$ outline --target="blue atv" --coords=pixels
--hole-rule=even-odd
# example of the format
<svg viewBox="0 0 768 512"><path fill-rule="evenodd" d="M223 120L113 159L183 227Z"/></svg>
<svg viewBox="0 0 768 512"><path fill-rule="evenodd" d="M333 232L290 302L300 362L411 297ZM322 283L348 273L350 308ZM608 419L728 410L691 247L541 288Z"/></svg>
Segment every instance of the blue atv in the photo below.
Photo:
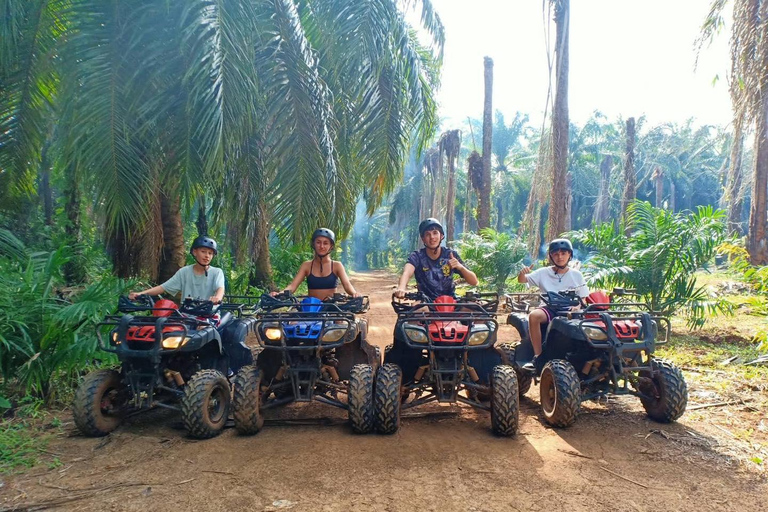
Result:
<svg viewBox="0 0 768 512"><path fill-rule="evenodd" d="M294 402L317 401L348 410L349 419L354 433L367 433L373 429L373 386L381 358L378 348L367 343L367 321L357 316L367 311L369 306L367 297L353 297L337 294L323 301L313 297L295 297L285 292L274 297L263 295L257 308L253 328L260 345L256 350L255 364L243 367L234 379L234 421L236 429L242 434L256 434L263 426L264 420L262 414L264 410Z"/></svg>

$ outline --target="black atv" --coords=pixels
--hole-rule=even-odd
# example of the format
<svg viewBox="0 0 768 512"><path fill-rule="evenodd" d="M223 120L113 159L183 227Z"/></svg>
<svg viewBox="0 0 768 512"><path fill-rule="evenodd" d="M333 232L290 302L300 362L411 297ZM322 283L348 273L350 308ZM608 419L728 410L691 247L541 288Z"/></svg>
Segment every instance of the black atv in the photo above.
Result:
<svg viewBox="0 0 768 512"><path fill-rule="evenodd" d="M540 385L540 401L545 421L555 427L567 427L574 423L579 412L581 402L605 396L630 394L639 397L649 417L658 422L671 422L682 416L687 404L687 386L681 371L671 363L654 357L655 346L667 343L670 330L669 320L650 311L646 304L635 302L615 302L603 292L592 292L583 303L573 290L559 293L507 295L507 302L512 311L506 320L517 329L522 341L517 345L504 345L505 359L514 366L521 382L520 393L526 392L535 378ZM528 314L539 298L555 315L551 322L542 328L542 353L535 361L535 371L526 370L523 366L533 360L533 349L529 337ZM626 295L622 289L617 288L614 295ZM578 311L570 311L573 306L583 307ZM661 330L664 339L657 339Z"/></svg>
<svg viewBox="0 0 768 512"><path fill-rule="evenodd" d="M121 368L96 370L87 375L76 391L73 407L74 420L79 430L86 436L103 436L117 428L128 411L146 410L157 406L181 411L186 429L191 437L203 439L218 435L224 427L230 411L231 394L228 376L253 361L251 351L244 342L253 319L240 317L241 306L234 304L215 305L210 301L186 299L180 307L170 300L162 299L155 302L151 297L144 295L131 302L126 296L119 299L118 314L108 316L96 327L100 349L117 355Z"/></svg>
<svg viewBox="0 0 768 512"><path fill-rule="evenodd" d="M491 412L491 429L496 435L511 436L517 432L519 412L518 382L513 367L504 364L501 354L494 348L498 329L495 313L498 307L498 294L468 293L458 300L449 296L439 296L431 303L419 292L406 294L403 299L392 296L392 307L398 315L395 331L395 343L386 348L384 364L378 374L375 387L375 426L380 433L391 434L399 429L400 411L434 401L445 403L461 402Z"/></svg>
<svg viewBox="0 0 768 512"><path fill-rule="evenodd" d="M256 364L241 368L234 381L234 420L236 429L243 434L256 434L265 423L261 411L293 402L317 401L347 410L354 433L367 433L373 429L373 384L381 359L379 349L367 343L367 321L356 316L367 311L369 306L368 297L353 297L337 294L324 301L311 297L295 297L285 292L274 297L267 295L262 296L253 327L261 348L257 355Z"/></svg>

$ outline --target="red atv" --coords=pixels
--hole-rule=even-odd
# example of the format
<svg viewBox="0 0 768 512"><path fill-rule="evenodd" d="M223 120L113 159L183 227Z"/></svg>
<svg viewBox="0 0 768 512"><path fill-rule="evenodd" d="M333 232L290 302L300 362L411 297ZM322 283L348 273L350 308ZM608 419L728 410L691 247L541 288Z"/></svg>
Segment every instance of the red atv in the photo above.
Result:
<svg viewBox="0 0 768 512"><path fill-rule="evenodd" d="M449 296L441 296L431 303L420 293L409 293L402 299L392 297L392 307L399 314L395 329L395 343L385 350L385 362L377 376L374 395L374 423L380 433L390 434L398 431L401 410L436 401L443 403L461 402L490 412L492 431L498 435L511 436L517 432L519 410L518 383L513 367L504 365L500 353L494 348L498 327L495 315L498 304L498 294L468 293L459 300Z"/></svg>
<svg viewBox="0 0 768 512"><path fill-rule="evenodd" d="M209 301L185 300L180 308L170 300L161 299L156 302L149 296L139 296L135 302L121 296L117 315L109 315L97 327L97 336L102 350L116 354L121 366L118 370L102 368L87 375L76 391L73 408L74 420L79 430L87 436L103 436L117 428L128 411L152 408L156 406L179 410L189 435L196 438L208 438L219 434L224 427L230 411L231 397L228 375L253 361L251 350L245 345L245 339L254 319L238 318L242 306L231 304L214 305Z"/></svg>
<svg viewBox="0 0 768 512"><path fill-rule="evenodd" d="M639 397L649 417L660 422L670 422L679 418L685 410L687 403L687 385L680 370L671 363L654 357L656 346L667 342L670 329L669 320L650 311L645 304L636 302L614 302L602 291L590 293L583 305L574 291L556 293L507 295L507 302L512 310L507 321L518 330L522 341L517 345L504 345L505 359L516 368L521 383L520 392L525 393L530 387L532 378L540 383L540 401L545 420L553 426L566 427L575 422L582 401L609 395L630 394ZM522 366L534 359L528 328L528 310L536 305L539 298L556 315L548 325L542 327L542 353L535 361L535 371L529 372ZM623 289L614 289L614 296L628 295ZM570 307L582 305L582 311L572 312ZM664 334L664 339L658 339L660 329Z"/></svg>

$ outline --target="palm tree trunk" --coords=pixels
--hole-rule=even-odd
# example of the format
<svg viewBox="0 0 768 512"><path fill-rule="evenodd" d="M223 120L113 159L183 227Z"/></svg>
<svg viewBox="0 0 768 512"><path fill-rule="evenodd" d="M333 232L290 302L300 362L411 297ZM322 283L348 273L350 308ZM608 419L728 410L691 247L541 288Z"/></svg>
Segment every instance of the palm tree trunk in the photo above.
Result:
<svg viewBox="0 0 768 512"><path fill-rule="evenodd" d="M743 143L744 137L742 123L740 119L734 120L734 130L730 156L730 166L724 195L725 203L728 213L727 221L728 225L728 231L733 234L739 234L742 232L741 225L741 221L743 206L743 198L741 194L742 178L742 165Z"/></svg>
<svg viewBox="0 0 768 512"><path fill-rule="evenodd" d="M660 167L656 167L653 172L652 179L655 184L655 208L663 208L663 182L664 174Z"/></svg>
<svg viewBox="0 0 768 512"><path fill-rule="evenodd" d="M455 166L460 149L461 139L459 130L451 130L443 135L441 142L441 147L446 154L448 166L448 187L446 202L446 234L448 241L455 240L455 208L456 186Z"/></svg>
<svg viewBox="0 0 768 512"><path fill-rule="evenodd" d="M482 168L482 181L479 188L478 221L478 229L490 227L490 204L491 182L491 162L492 140L492 104L493 82L493 60L488 57L484 57L484 64L485 94L483 121L483 145Z"/></svg>
<svg viewBox="0 0 768 512"><path fill-rule="evenodd" d="M568 77L569 73L569 0L555 0L555 15L557 42L555 49L556 57L556 87L552 123L553 165L552 180L552 191L549 210L548 232L547 236L550 240L559 236L567 230L568 218L568 198L570 194L567 177L567 164L569 141Z"/></svg>
<svg viewBox="0 0 768 512"><path fill-rule="evenodd" d="M205 196L203 193L198 199L198 214L197 219L195 223L198 231L198 236L204 236L208 235L208 225L206 211L206 203Z"/></svg>
<svg viewBox="0 0 768 512"><path fill-rule="evenodd" d="M50 141L46 140L41 151L41 158L40 167L41 171L40 182L40 196L42 196L44 215L44 221L46 226L53 226L53 193L50 184L50 178L51 164L49 154Z"/></svg>
<svg viewBox="0 0 768 512"><path fill-rule="evenodd" d="M158 282L162 283L169 279L185 264L185 252L182 220L181 216L180 197L176 194L167 195L164 190L159 193L163 244L158 265Z"/></svg>
<svg viewBox="0 0 768 512"><path fill-rule="evenodd" d="M624 179L625 183L621 205L621 216L625 219L628 206L636 197L636 176L634 166L635 127L635 119L631 117L626 120L626 148L624 166Z"/></svg>
<svg viewBox="0 0 768 512"><path fill-rule="evenodd" d="M593 217L593 223L597 225L607 222L609 210L609 196L610 174L613 163L613 157L609 155L604 157L600 165L601 177L599 192Z"/></svg>
<svg viewBox="0 0 768 512"><path fill-rule="evenodd" d="M501 197L497 197L496 201L497 217L496 227L496 231L500 233L503 229L503 219L504 211L503 202Z"/></svg>
<svg viewBox="0 0 768 512"><path fill-rule="evenodd" d="M251 272L249 276L249 285L265 289L271 289L274 285L271 269L271 262L269 246L269 239L271 215L266 205L263 201L259 201L257 209L257 213L254 224L254 232L251 251Z"/></svg>
<svg viewBox="0 0 768 512"><path fill-rule="evenodd" d="M71 259L63 266L63 271L66 283L70 286L81 283L85 280L86 275L81 243L81 208L79 187L77 174L74 165L69 164L65 170L66 176L64 194L64 211L67 219L67 223L65 227L65 233L72 252Z"/></svg>
<svg viewBox="0 0 768 512"><path fill-rule="evenodd" d="M747 251L749 252L750 260L753 265L768 265L768 242L767 219L768 209L766 198L768 191L768 103L764 96L768 93L768 83L763 88L756 118L755 151L749 225L747 237Z"/></svg>

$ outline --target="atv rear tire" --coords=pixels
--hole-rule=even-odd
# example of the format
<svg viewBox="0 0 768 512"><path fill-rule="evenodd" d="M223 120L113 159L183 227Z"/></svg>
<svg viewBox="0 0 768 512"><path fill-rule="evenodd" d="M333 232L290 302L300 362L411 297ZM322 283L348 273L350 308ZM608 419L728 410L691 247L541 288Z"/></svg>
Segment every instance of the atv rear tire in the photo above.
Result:
<svg viewBox="0 0 768 512"><path fill-rule="evenodd" d="M557 427L568 427L574 423L580 410L580 382L575 369L568 361L556 359L548 362L543 368L540 379L540 401L545 420L551 425Z"/></svg>
<svg viewBox="0 0 768 512"><path fill-rule="evenodd" d="M501 436L511 436L517 433L519 421L519 397L517 377L515 371L507 364L494 367L491 377L491 426L494 433Z"/></svg>
<svg viewBox="0 0 768 512"><path fill-rule="evenodd" d="M504 363L514 367L517 376L519 395L521 397L528 392L531 386L533 379L532 375L528 372L521 371L516 363L515 353L518 344L504 343L496 347L501 352Z"/></svg>
<svg viewBox="0 0 768 512"><path fill-rule="evenodd" d="M353 432L359 434L364 434L369 433L373 430L374 424L374 408L373 404L374 378L375 373L373 365L367 364L358 364L353 366L350 372L348 398L348 411L349 419Z"/></svg>
<svg viewBox="0 0 768 512"><path fill-rule="evenodd" d="M107 435L118 427L122 421L124 409L124 399L121 401L121 394L124 398L125 389L121 381L120 374L114 370L98 370L88 374L76 390L73 406L73 415L76 426L84 435L92 437L99 437Z"/></svg>
<svg viewBox="0 0 768 512"><path fill-rule="evenodd" d="M181 411L184 423L190 437L201 439L206 439L219 435L224 428L231 408L231 393L228 381L222 373L216 370L204 369L194 374L184 387L184 394L181 400Z"/></svg>
<svg viewBox="0 0 768 512"><path fill-rule="evenodd" d="M258 433L264 425L264 419L261 413L261 402L262 398L261 385L261 373L256 366L245 366L237 374L234 381L234 409L233 413L235 428L241 434L249 435Z"/></svg>
<svg viewBox="0 0 768 512"><path fill-rule="evenodd" d="M685 411L688 398L687 385L681 372L676 366L666 360L655 359L653 363L657 370L656 376L652 378L654 399L641 398L642 404L650 418L658 422L669 423L679 418Z"/></svg>
<svg viewBox="0 0 768 512"><path fill-rule="evenodd" d="M377 373L374 391L374 424L377 431L382 434L392 435L399 429L400 423L400 389L402 381L402 371L398 365L389 363L380 367Z"/></svg>

